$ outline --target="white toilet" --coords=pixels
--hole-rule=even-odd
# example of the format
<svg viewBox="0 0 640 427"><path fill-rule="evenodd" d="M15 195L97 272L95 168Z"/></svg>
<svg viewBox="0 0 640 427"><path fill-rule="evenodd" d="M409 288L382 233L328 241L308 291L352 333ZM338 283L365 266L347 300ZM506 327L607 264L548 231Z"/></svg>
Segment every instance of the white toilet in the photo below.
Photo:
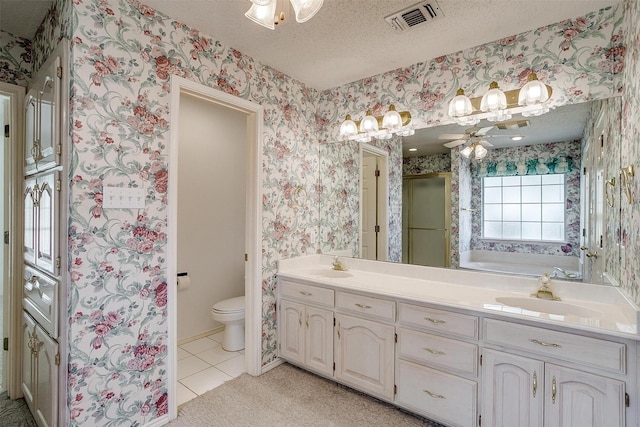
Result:
<svg viewBox="0 0 640 427"><path fill-rule="evenodd" d="M245 344L244 340L245 330L245 297L241 296L221 301L215 304L212 309L212 319L225 325L222 346L225 351L238 351L244 349Z"/></svg>

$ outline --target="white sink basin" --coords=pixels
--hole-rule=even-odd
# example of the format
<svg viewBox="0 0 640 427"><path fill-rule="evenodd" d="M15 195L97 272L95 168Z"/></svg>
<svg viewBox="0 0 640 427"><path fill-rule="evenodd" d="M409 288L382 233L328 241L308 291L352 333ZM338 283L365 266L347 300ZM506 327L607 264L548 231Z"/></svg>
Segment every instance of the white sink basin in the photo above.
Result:
<svg viewBox="0 0 640 427"><path fill-rule="evenodd" d="M526 310L550 314L568 316L574 316L586 318L598 318L602 317L603 313L599 311L570 303L559 301L539 299L534 297L497 297L496 302L507 306L519 308Z"/></svg>
<svg viewBox="0 0 640 427"><path fill-rule="evenodd" d="M327 268L328 269L321 269L309 270L307 273L311 275L324 277L329 278L348 278L354 276L350 273L345 271L335 270Z"/></svg>

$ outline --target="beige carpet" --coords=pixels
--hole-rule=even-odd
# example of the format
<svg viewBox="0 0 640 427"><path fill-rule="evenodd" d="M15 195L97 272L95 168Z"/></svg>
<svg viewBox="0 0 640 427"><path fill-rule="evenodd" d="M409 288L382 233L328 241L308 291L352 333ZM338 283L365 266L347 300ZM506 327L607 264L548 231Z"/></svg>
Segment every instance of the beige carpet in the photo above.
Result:
<svg viewBox="0 0 640 427"><path fill-rule="evenodd" d="M337 427L372 426L398 427L411 426L436 427L440 424L432 423L404 412L388 404L307 372L288 364L283 364L258 377L254 377L244 374L188 402L181 407L177 419L166 425L172 427L213 426L333 426Z"/></svg>

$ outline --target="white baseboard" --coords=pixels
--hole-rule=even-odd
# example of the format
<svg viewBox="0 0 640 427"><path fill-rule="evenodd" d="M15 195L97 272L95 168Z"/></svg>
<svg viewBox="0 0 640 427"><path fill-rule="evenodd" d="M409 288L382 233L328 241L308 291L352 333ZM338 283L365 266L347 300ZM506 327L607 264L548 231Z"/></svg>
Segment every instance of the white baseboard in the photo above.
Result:
<svg viewBox="0 0 640 427"><path fill-rule="evenodd" d="M209 330L193 336L186 338L184 338L178 341L178 346L194 341L198 339L207 337L207 336L215 334L224 331L224 324L223 326Z"/></svg>
<svg viewBox="0 0 640 427"><path fill-rule="evenodd" d="M144 423L144 427L159 427L164 425L171 421L168 414L167 415L163 415L162 417L157 418L149 423L145 424Z"/></svg>

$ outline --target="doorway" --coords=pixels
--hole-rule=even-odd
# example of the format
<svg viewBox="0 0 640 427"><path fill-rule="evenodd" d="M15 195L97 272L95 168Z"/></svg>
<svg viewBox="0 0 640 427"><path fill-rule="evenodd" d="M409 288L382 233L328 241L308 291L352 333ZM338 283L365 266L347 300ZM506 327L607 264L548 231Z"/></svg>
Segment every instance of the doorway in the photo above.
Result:
<svg viewBox="0 0 640 427"><path fill-rule="evenodd" d="M360 258L370 260L388 260L388 207L389 203L388 190L388 152L366 144L360 144L361 173L360 228Z"/></svg>
<svg viewBox="0 0 640 427"><path fill-rule="evenodd" d="M20 321L22 309L21 305L22 257L21 259L22 237L16 230L22 230L22 177L23 165L22 161L23 133L23 102L26 88L0 82L0 117L2 134L0 152L0 163L2 167L0 179L2 183L0 197L0 222L2 234L2 241L0 251L0 279L3 283L0 287L0 320L2 335L2 346L0 346L0 389L8 392L9 397L13 399L21 397L21 359L22 339Z"/></svg>
<svg viewBox="0 0 640 427"><path fill-rule="evenodd" d="M403 249L402 254L404 263L436 267L449 267L450 227L450 172L403 177L403 196L402 206L403 208L402 233Z"/></svg>
<svg viewBox="0 0 640 427"><path fill-rule="evenodd" d="M177 280L178 238L178 214L179 186L178 182L179 166L178 154L181 137L179 133L179 123L181 99L189 97L243 114L246 128L246 192L244 218L244 292L246 300L245 312L245 368L247 373L256 376L261 373L261 340L262 295L261 286L262 275L261 242L261 164L263 111L261 106L251 102L173 75L171 91L171 141L169 145L169 165L170 171L169 194L174 196L169 198L168 251L168 276ZM170 359L169 363L170 405L170 418L177 417L177 341L178 333L177 286L170 286L169 291L169 337ZM192 189L204 196L206 192L206 185ZM211 159L210 168L215 167L215 160ZM215 278L216 274L211 274L210 279Z"/></svg>

